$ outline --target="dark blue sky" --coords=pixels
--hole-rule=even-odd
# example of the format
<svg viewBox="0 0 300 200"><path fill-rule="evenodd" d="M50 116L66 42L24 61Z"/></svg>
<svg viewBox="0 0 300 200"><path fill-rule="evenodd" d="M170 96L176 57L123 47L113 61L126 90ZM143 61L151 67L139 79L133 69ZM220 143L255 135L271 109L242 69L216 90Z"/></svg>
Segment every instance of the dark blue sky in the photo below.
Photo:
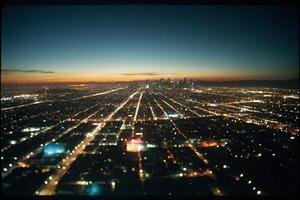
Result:
<svg viewBox="0 0 300 200"><path fill-rule="evenodd" d="M61 78L81 76L93 80L106 76L124 78L136 77L135 75L156 77L167 76L179 77L183 76L204 78L265 79L284 79L298 77L299 70L298 43L298 18L296 9L286 7L254 6L148 6L122 6L88 6L8 7L4 9L2 21L2 70L6 72L8 77L32 73L39 77L55 76ZM49 71L55 73L44 73L40 70Z"/></svg>

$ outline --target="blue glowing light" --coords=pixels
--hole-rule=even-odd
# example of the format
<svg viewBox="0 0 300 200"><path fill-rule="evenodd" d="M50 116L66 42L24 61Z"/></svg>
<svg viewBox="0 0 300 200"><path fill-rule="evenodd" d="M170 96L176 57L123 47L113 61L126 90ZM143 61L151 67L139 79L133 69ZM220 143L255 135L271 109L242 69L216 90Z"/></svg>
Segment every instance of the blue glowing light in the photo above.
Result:
<svg viewBox="0 0 300 200"><path fill-rule="evenodd" d="M85 189L85 194L88 195L93 196L97 195L101 195L102 194L102 190L100 185L95 183L88 185Z"/></svg>
<svg viewBox="0 0 300 200"><path fill-rule="evenodd" d="M62 144L53 143L46 145L43 151L44 155L47 156L57 156L57 155L65 153L65 146Z"/></svg>

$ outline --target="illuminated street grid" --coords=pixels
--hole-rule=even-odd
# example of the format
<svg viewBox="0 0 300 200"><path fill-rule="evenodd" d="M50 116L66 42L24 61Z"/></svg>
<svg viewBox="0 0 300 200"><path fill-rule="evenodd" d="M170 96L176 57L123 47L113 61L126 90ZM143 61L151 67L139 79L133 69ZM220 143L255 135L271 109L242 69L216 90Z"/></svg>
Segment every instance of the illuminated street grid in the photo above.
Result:
<svg viewBox="0 0 300 200"><path fill-rule="evenodd" d="M261 88L203 87L188 83L180 87L175 87L157 82L92 85L77 85L53 87L3 89L1 100L1 144L2 190L8 194L45 195L215 195L274 195L295 193L297 189L297 174L299 127L299 90Z"/></svg>

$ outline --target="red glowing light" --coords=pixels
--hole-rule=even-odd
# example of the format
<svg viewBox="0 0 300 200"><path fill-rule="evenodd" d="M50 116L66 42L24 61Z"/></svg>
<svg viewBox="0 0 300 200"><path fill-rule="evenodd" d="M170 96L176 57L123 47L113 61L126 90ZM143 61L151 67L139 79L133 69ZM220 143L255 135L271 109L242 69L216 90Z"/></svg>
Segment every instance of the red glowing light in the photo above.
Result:
<svg viewBox="0 0 300 200"><path fill-rule="evenodd" d="M143 145L143 140L142 142L141 138L136 138L138 139L131 139L131 140L127 142L127 146L126 147L127 151L132 152L138 152L142 150L144 146Z"/></svg>
<svg viewBox="0 0 300 200"><path fill-rule="evenodd" d="M129 143L134 144L141 144L144 142L140 139L142 138L136 138L138 139L133 139L129 141Z"/></svg>

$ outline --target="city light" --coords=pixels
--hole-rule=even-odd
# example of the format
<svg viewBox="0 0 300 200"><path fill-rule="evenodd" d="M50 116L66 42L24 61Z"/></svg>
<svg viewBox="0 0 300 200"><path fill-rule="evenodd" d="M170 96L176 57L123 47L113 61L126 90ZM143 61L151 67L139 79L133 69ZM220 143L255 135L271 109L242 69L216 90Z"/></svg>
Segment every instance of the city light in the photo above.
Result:
<svg viewBox="0 0 300 200"><path fill-rule="evenodd" d="M62 144L53 143L46 145L44 148L44 155L47 156L54 156L65 153L65 146Z"/></svg>
<svg viewBox="0 0 300 200"><path fill-rule="evenodd" d="M2 21L3 53L1 76L1 148L2 192L8 196L81 196L116 197L121 199L126 196L182 196L197 197L262 195L277 196L289 196L297 193L299 125L299 79L297 11L291 6L236 7L216 6L196 6L143 5L139 6L72 6L68 8L40 6L6 6ZM31 4L25 0L22 4Z"/></svg>
<svg viewBox="0 0 300 200"><path fill-rule="evenodd" d="M127 142L127 143L126 147L128 152L139 152L143 150L144 149L144 145L143 141L139 138L135 139L133 139Z"/></svg>

